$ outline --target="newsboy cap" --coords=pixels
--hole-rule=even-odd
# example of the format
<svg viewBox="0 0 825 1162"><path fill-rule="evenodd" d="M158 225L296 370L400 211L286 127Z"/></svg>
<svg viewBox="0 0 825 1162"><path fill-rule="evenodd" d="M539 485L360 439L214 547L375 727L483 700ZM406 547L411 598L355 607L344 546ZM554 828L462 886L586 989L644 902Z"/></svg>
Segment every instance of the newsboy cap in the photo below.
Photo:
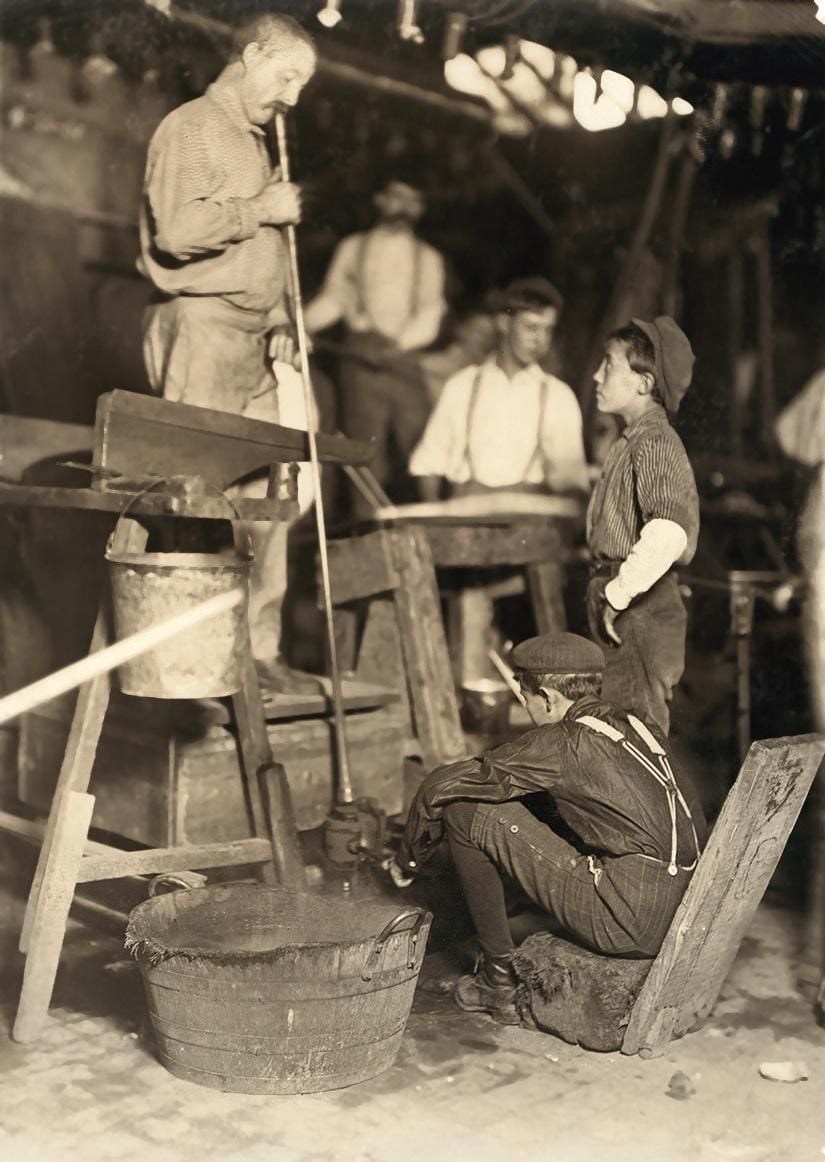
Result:
<svg viewBox="0 0 825 1162"><path fill-rule="evenodd" d="M492 293L491 300L492 309L496 311L514 312L524 310L542 310L548 307L554 307L558 312L563 308L564 298L554 285L542 276L535 276L516 279L503 289Z"/></svg>
<svg viewBox="0 0 825 1162"><path fill-rule="evenodd" d="M599 646L590 640L575 634L565 632L543 634L523 641L512 651L511 660L515 670L529 673L588 674L601 673L605 667L605 658Z"/></svg>
<svg viewBox="0 0 825 1162"><path fill-rule="evenodd" d="M654 347L656 384L662 396L666 410L671 414L675 414L683 397L691 383L695 356L687 336L671 316L660 316L649 322L634 317L631 322L645 333Z"/></svg>

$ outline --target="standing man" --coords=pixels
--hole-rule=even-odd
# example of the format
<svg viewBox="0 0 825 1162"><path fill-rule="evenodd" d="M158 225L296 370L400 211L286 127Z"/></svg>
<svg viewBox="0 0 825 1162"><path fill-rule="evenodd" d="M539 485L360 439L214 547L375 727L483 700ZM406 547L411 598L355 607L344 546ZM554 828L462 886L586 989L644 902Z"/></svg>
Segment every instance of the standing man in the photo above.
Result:
<svg viewBox="0 0 825 1162"><path fill-rule="evenodd" d="M356 439L377 439L377 451L370 467L381 484L395 492L410 455L426 423L430 408L425 381L417 362L417 353L436 339L446 306L444 295L444 264L440 253L416 236L415 228L425 209L424 193L407 182L392 180L374 197L380 220L370 231L345 237L336 249L321 292L305 309L306 329L313 335L342 320L346 323L348 354L341 360L339 388L339 420L344 433ZM400 460L392 462L391 441Z"/></svg>
<svg viewBox="0 0 825 1162"><path fill-rule="evenodd" d="M694 475L682 442L670 424L691 381L694 356L689 340L671 317L660 316L651 323L636 319L610 336L595 378L598 411L620 417L625 428L611 449L590 502L586 533L592 560L592 574L586 597L591 635L606 648L604 698L639 713L667 735L669 728L669 704L684 667L687 616L673 567L689 563L695 553L699 529L699 504Z"/></svg>
<svg viewBox="0 0 825 1162"><path fill-rule="evenodd" d="M316 66L316 51L310 36L289 16L263 15L238 30L231 61L203 96L178 108L164 119L150 141L140 219L141 269L157 290L145 318L144 355L151 387L167 399L274 422L279 419L275 379L267 364L267 338L274 326L285 323L288 260L281 227L301 221L301 196L298 186L282 181L270 162L264 130L275 114L293 108ZM314 678L291 671L280 658L281 608L286 586L286 525L263 522L251 526L255 555L250 604L251 643L262 684L273 692L313 693L320 688ZM273 355L291 355L281 337L273 346Z"/></svg>
<svg viewBox="0 0 825 1162"><path fill-rule="evenodd" d="M671 765L662 736L628 713L610 704L600 692L604 658L598 645L567 633L543 635L523 642L512 652L513 666L535 728L485 754L444 765L425 778L411 806L397 857L384 864L398 887L409 885L437 841L446 838L483 953L475 975L460 978L453 997L461 1009L488 1012L503 1023L517 1023L512 958L514 943L506 911L504 878L516 884L567 933L593 951L624 957L655 957L695 868L707 827L691 782ZM534 792L549 796L568 831L567 838L542 821L520 800Z"/></svg>
<svg viewBox="0 0 825 1162"><path fill-rule="evenodd" d="M447 381L410 462L410 472L417 480L423 500L437 500L444 480L452 497L499 491L568 493L586 493L589 483L582 433L582 413L572 388L539 366L550 351L563 300L556 288L542 277L515 280L500 296L497 315L498 342L496 351L483 363L464 368ZM461 683L496 676L488 657L489 648L496 644L493 627L494 607L486 586L463 589L457 604L458 619L457 634L462 654L458 677Z"/></svg>

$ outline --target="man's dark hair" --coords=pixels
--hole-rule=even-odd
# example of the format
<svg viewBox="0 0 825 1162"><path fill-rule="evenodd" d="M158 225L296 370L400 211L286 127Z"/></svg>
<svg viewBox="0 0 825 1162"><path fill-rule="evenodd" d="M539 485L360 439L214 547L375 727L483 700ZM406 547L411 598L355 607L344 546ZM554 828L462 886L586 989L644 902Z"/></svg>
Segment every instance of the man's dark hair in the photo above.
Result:
<svg viewBox="0 0 825 1162"><path fill-rule="evenodd" d="M632 370L638 374L648 374L652 377L654 385L651 394L652 398L660 404L664 403L656 383L656 353L653 343L647 334L634 323L629 323L613 331L608 337L607 341L615 340L621 343L625 350L628 363Z"/></svg>
<svg viewBox="0 0 825 1162"><path fill-rule="evenodd" d="M542 311L551 306L560 312L564 304L564 298L555 286L543 277L516 279L498 295L499 304L498 309L510 314L515 314L522 311Z"/></svg>
<svg viewBox="0 0 825 1162"><path fill-rule="evenodd" d="M600 696L602 688L602 673L572 673L568 674L524 672L519 673L520 682L529 692L538 693L541 687L556 689L566 698L574 701L586 696Z"/></svg>
<svg viewBox="0 0 825 1162"><path fill-rule="evenodd" d="M294 45L303 45L317 55L317 48L311 35L292 17L277 13L267 13L245 23L237 28L233 34L233 59L239 59L247 45L255 43L262 48L269 48L271 55L279 55L287 51Z"/></svg>

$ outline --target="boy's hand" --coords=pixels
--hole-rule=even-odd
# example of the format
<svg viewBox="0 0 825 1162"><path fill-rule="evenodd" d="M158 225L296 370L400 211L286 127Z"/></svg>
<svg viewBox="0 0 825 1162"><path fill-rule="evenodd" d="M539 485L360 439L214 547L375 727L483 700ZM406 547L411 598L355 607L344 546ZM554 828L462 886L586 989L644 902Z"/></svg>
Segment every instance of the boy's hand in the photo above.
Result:
<svg viewBox="0 0 825 1162"><path fill-rule="evenodd" d="M413 882L414 876L408 874L401 867L394 856L392 856L382 862L381 867L388 872L395 886L399 888L405 888L410 886Z"/></svg>

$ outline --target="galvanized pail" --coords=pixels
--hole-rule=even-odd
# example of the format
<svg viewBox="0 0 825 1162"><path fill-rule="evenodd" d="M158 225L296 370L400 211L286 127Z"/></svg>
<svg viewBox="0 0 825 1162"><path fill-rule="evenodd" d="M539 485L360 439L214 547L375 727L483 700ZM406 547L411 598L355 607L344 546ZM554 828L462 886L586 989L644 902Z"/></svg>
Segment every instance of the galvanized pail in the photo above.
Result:
<svg viewBox="0 0 825 1162"><path fill-rule="evenodd" d="M162 1063L173 1075L219 1090L256 1094L292 1094L318 1092L348 1086L383 1073L394 1062L406 1026L432 917L417 907L398 912L392 905L367 902L344 904L338 899L253 884L230 884L160 895L141 904L131 914L125 941L141 968L150 1014Z"/></svg>
<svg viewBox="0 0 825 1162"><path fill-rule="evenodd" d="M121 552L112 547L116 536L113 531L106 549L112 597L113 618L116 637L120 640L183 612L213 597L240 588L245 600L208 622L183 631L158 646L121 665L118 669L119 686L125 694L162 699L217 698L239 691L242 681L245 645L248 638L247 620L250 557L237 554Z"/></svg>

